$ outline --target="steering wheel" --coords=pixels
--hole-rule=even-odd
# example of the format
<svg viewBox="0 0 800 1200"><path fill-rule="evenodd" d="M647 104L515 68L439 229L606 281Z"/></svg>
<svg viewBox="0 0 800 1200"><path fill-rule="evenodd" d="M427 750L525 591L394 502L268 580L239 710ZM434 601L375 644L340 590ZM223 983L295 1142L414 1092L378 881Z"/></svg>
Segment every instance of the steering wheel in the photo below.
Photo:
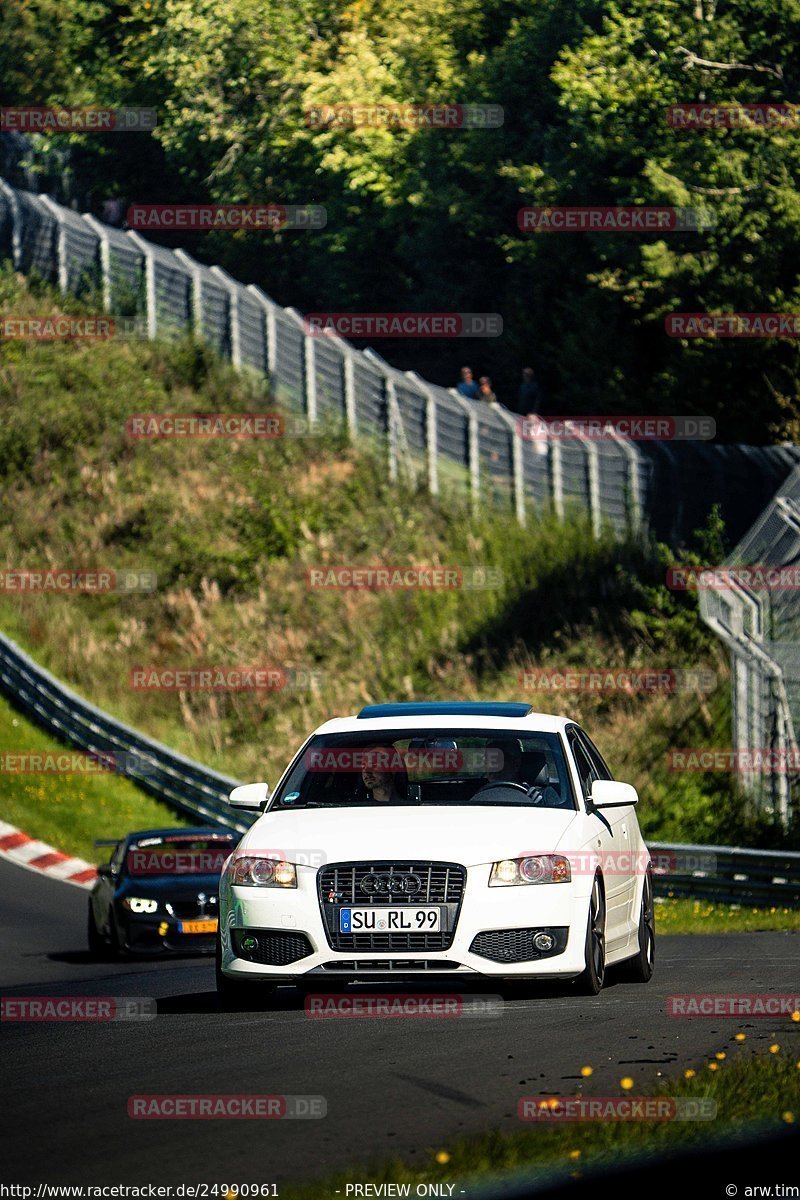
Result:
<svg viewBox="0 0 800 1200"><path fill-rule="evenodd" d="M493 781L481 787L475 794L476 795L491 789L500 787L503 788L512 788L521 791L527 795L529 790L527 786L514 781Z"/></svg>

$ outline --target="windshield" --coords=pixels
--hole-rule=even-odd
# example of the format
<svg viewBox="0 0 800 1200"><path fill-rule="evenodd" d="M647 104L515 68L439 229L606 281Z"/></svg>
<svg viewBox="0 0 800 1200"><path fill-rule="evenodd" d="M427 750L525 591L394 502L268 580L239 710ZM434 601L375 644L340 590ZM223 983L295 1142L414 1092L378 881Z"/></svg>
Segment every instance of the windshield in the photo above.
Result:
<svg viewBox="0 0 800 1200"><path fill-rule="evenodd" d="M576 808L560 738L554 733L446 729L433 732L399 731L321 735L310 740L269 806L270 811L316 807L424 805L506 805L570 809Z"/></svg>
<svg viewBox="0 0 800 1200"><path fill-rule="evenodd" d="M216 837L205 836L200 838L189 836L152 837L130 845L127 854L127 873L134 876L151 875L220 875L225 862L235 847L236 838L224 836Z"/></svg>

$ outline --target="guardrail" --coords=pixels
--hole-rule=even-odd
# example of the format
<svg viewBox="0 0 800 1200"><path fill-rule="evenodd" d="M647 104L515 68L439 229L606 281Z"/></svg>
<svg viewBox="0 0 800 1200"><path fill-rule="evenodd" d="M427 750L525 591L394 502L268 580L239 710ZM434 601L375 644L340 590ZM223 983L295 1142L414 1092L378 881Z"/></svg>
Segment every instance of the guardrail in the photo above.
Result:
<svg viewBox="0 0 800 1200"><path fill-rule="evenodd" d="M654 889L656 897L668 896L698 898L719 902L762 907L766 906L800 907L800 853L788 851L773 851L709 845L675 844L651 842L649 846L656 868L654 872ZM659 868L659 858L663 859L665 868L675 866L674 870Z"/></svg>
<svg viewBox="0 0 800 1200"><path fill-rule="evenodd" d="M75 693L35 662L7 637L0 635L0 687L26 715L60 740L90 753L111 757L114 772L122 775L175 810L192 817L199 823L225 826L244 833L252 822L245 820L227 804L227 794L240 782L216 772L176 752L110 716Z"/></svg>

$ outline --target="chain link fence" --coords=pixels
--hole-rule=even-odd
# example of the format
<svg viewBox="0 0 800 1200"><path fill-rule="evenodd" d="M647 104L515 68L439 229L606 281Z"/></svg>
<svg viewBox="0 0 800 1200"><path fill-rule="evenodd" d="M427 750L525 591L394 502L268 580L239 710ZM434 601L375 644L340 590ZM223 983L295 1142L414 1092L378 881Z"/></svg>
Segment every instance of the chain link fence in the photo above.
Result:
<svg viewBox="0 0 800 1200"><path fill-rule="evenodd" d="M732 665L733 748L740 757L740 779L762 808L786 824L798 800L798 751L797 730L800 723L800 593L794 576L800 577L800 570L772 574L772 581L764 582L767 574L750 568L800 568L800 468L796 468L723 565L732 569L721 587L699 590L701 616L730 649Z"/></svg>
<svg viewBox="0 0 800 1200"><path fill-rule="evenodd" d="M276 403L301 414L312 424L338 424L387 453L389 476L422 483L434 494L513 512L521 524L549 510L562 518L572 509L588 511L595 535L608 526L621 536L647 527L675 545L703 523L710 504L707 480L714 479L713 497L722 503L724 514L737 537L800 458L798 447L755 448L684 442L634 442L618 436L595 440L576 435L531 440L520 433L519 418L500 405L487 405L395 368L370 350L359 351L341 338L313 336L305 331L302 313L278 305L257 286L241 284L219 267L203 265L181 250L172 250L20 188L0 180L0 260L9 258L17 272L36 275L78 297L97 299L107 313L138 318L150 339L190 330L238 367L267 375Z"/></svg>

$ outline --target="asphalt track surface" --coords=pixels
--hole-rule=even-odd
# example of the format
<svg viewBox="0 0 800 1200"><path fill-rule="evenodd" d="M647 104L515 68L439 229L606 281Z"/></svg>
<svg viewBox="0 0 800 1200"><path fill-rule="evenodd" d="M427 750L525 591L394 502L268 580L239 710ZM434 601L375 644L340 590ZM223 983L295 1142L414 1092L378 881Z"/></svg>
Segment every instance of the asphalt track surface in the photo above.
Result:
<svg viewBox="0 0 800 1200"><path fill-rule="evenodd" d="M281 989L275 1008L229 1013L217 1008L212 960L203 958L96 963L85 952L87 893L0 860L0 989L4 996L150 996L158 1000L158 1017L145 1022L3 1023L0 1105L6 1124L0 1174L4 1183L253 1183L303 1181L344 1167L359 1182L358 1166L400 1155L424 1165L456 1136L495 1127L518 1131L517 1102L521 1095L619 1094L618 1081L625 1074L635 1079L632 1096L732 1045L735 1031L746 1029L749 1047L797 1037L797 1026L783 1018L676 1019L667 1015L665 999L669 994L704 992L793 992L797 987L800 932L661 937L657 946L657 972L647 986L612 981L597 998L574 995L567 985L508 999L501 1017L451 1019L309 1019L294 988ZM327 1116L321 1120L134 1120L126 1114L131 1095L218 1094L322 1095L327 1099ZM591 1080L580 1080L584 1063L595 1068ZM373 984L360 990L385 992L391 989Z"/></svg>

